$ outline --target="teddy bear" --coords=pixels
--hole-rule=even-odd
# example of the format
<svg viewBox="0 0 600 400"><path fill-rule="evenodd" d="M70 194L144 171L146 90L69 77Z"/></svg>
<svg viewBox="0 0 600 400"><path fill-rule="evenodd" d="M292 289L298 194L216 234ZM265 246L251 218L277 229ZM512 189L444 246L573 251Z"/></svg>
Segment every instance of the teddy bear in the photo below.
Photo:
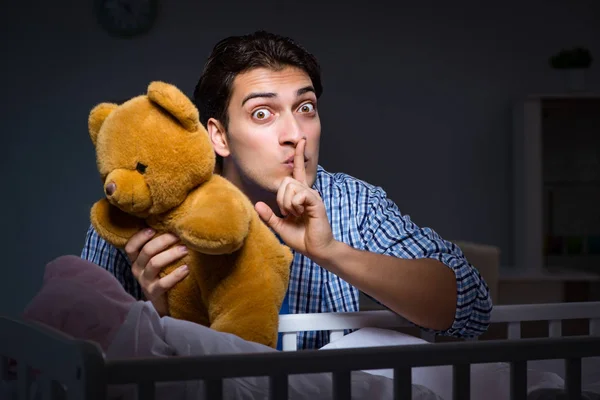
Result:
<svg viewBox="0 0 600 400"><path fill-rule="evenodd" d="M122 249L134 233L149 227L158 233L167 232L174 233L189 250L184 259L162 270L161 277L186 263L190 273L167 292L168 313L170 317L194 322L275 348L278 336L278 314L288 286L292 251L282 243L260 218L248 197L229 181L214 172L216 157L206 129L200 122L198 110L188 97L174 85L160 81L153 81L148 85L146 94L134 97L119 105L107 102L96 105L89 114L88 129L96 154L96 163L103 184L105 196L92 205L90 215L91 223L101 238Z"/></svg>

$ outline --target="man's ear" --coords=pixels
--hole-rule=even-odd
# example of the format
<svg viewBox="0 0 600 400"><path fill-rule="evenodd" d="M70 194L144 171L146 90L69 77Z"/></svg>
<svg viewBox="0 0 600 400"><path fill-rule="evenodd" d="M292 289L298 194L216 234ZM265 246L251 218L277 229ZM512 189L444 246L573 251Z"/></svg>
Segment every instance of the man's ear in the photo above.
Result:
<svg viewBox="0 0 600 400"><path fill-rule="evenodd" d="M226 157L230 155L230 152L227 140L226 130L225 129L221 122L211 117L207 122L207 130L215 152L222 157Z"/></svg>

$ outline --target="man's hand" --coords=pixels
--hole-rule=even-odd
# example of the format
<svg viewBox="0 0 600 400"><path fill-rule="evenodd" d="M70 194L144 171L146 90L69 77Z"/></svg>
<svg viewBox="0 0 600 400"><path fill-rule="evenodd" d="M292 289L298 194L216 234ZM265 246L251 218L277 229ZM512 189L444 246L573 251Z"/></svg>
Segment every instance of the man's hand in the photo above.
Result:
<svg viewBox="0 0 600 400"><path fill-rule="evenodd" d="M146 299L151 301L159 315L163 316L168 315L168 308L166 296L166 292L190 273L185 264L162 278L158 276L161 269L184 257L187 253L185 246L172 246L180 240L172 234L164 234L153 238L154 234L153 230L142 230L132 236L125 246L125 250L130 261L133 275L139 283Z"/></svg>
<svg viewBox="0 0 600 400"><path fill-rule="evenodd" d="M284 178L278 190L277 202L281 212L282 218L278 217L266 203L258 202L254 207L265 223L273 229L289 247L309 257L319 259L326 257L329 249L335 242L323 202L318 192L307 186L304 153L306 139L302 139L296 146L294 161L293 176Z"/></svg>

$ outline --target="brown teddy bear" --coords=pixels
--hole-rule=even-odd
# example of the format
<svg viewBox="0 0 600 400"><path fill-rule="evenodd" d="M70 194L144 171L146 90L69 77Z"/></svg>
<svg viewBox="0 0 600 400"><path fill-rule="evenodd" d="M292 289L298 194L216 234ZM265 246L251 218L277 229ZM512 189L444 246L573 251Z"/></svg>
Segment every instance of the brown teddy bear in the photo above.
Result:
<svg viewBox="0 0 600 400"><path fill-rule="evenodd" d="M214 173L215 155L206 130L200 122L197 108L177 87L163 82L151 82L146 94L135 97L122 104L102 103L93 108L89 116L89 132L96 151L97 164L104 186L106 197L95 203L91 210L91 221L100 236L116 247L124 247L131 235L148 226L159 232L172 232L190 249L184 260L163 270L163 276L186 262L191 273L167 293L169 316L196 322L219 331L232 333L244 339L273 347L277 345L278 313L287 289L292 253L261 220L249 199L233 184Z"/></svg>

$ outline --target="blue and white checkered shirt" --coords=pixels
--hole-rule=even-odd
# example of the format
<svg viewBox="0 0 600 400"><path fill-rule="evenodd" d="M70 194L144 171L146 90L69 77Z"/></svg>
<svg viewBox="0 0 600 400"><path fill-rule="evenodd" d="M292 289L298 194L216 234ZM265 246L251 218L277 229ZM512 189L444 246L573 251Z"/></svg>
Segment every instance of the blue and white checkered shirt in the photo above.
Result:
<svg viewBox="0 0 600 400"><path fill-rule="evenodd" d="M335 239L346 243L358 249L403 258L433 258L442 262L455 272L457 283L457 306L455 320L451 328L445 331L426 330L440 335L463 337L476 336L486 331L489 322L492 305L488 287L476 269L469 263L456 245L442 239L439 235L429 228L420 228L411 221L408 215L403 215L382 189L342 173L329 173L319 166L316 181L313 188L319 192L324 202ZM359 310L359 293L357 289L301 254L295 253L288 290L289 313L341 312L355 312ZM113 247L100 238L90 225L81 257L105 268L119 280L127 292L138 299L142 298L141 288L132 275L129 261L124 251ZM329 342L329 332L305 332L298 335L298 349L319 348Z"/></svg>

